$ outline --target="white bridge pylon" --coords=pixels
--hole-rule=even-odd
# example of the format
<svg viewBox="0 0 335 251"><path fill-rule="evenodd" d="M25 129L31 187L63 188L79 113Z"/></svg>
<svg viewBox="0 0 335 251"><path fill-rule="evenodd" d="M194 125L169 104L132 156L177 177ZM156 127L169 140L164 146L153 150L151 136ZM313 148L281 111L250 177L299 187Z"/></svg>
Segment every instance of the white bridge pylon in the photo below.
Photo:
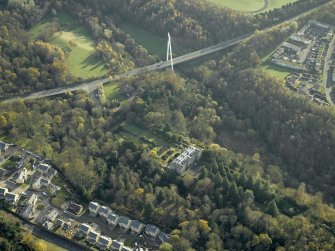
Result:
<svg viewBox="0 0 335 251"><path fill-rule="evenodd" d="M168 31L168 36L167 51L167 57L166 61L169 61L170 60L171 65L171 69L174 70L173 59L172 50L171 39L170 34Z"/></svg>

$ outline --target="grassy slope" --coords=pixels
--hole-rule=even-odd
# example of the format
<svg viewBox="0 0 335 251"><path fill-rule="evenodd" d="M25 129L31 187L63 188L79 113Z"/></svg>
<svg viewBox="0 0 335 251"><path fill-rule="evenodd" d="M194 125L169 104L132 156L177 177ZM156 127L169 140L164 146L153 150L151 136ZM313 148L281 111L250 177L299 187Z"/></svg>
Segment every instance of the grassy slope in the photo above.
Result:
<svg viewBox="0 0 335 251"><path fill-rule="evenodd" d="M260 69L265 70L266 74L267 72L268 74L278 78L279 79L285 79L285 77L292 73L294 73L294 71L290 71L290 70L283 67L277 66L273 64L265 62L260 65Z"/></svg>
<svg viewBox="0 0 335 251"><path fill-rule="evenodd" d="M216 4L221 7L227 7L238 11L245 12L253 12L261 9L265 4L264 0L205 0ZM272 10L273 9L278 8L291 2L295 2L297 0L269 0L269 2L268 6L264 11Z"/></svg>
<svg viewBox="0 0 335 251"><path fill-rule="evenodd" d="M95 44L92 37L87 29L76 20L67 14L62 12L57 16L62 28L62 30L54 34L49 42L63 49L67 56L67 64L71 73L75 76L85 78L103 76L109 71L104 67L104 63L95 56ZM36 39L40 33L51 25L51 19L48 18L33 28L30 32L32 39ZM69 44L70 41L75 42L76 46L74 47Z"/></svg>
<svg viewBox="0 0 335 251"><path fill-rule="evenodd" d="M166 57L167 36L164 38L160 36L153 34L149 31L141 28L132 24L126 23L127 24L122 24L120 28L125 32L129 34L136 42L148 50L150 54L160 56L160 58L164 60ZM173 36L172 39L172 46L173 54L177 56L187 53L187 51L173 41Z"/></svg>
<svg viewBox="0 0 335 251"><path fill-rule="evenodd" d="M62 248L52 243L34 236L33 239L33 240L37 242L37 241L42 243L44 247L45 247L47 248L42 250L49 251L67 251L67 249Z"/></svg>

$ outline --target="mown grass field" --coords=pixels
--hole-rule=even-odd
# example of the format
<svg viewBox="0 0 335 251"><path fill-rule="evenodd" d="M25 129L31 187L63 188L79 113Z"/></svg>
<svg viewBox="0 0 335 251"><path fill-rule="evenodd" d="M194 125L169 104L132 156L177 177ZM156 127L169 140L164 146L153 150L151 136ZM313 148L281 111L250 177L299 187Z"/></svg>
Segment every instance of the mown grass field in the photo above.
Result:
<svg viewBox="0 0 335 251"><path fill-rule="evenodd" d="M122 24L120 28L125 32L129 34L136 42L137 43L147 49L149 53L153 55L158 55L163 61L166 57L167 41L167 36L166 34L166 38L156 35L147 30L145 30L135 25L127 23L123 24ZM175 56L179 56L184 54L188 52L186 50L177 44L175 42L172 36L172 47L173 53Z"/></svg>
<svg viewBox="0 0 335 251"><path fill-rule="evenodd" d="M265 62L260 65L260 69L264 70L266 73L279 79L286 79L284 78L292 73L294 73L294 71L290 71L290 70L283 67L277 66L273 64L266 62Z"/></svg>
<svg viewBox="0 0 335 251"><path fill-rule="evenodd" d="M267 11L272 9L279 8L282 6L292 2L295 2L297 0L268 0L267 2L264 0L205 0L211 2L219 6L220 7L225 7L242 12L254 13Z"/></svg>
<svg viewBox="0 0 335 251"><path fill-rule="evenodd" d="M66 54L66 61L70 71L75 77L80 77L85 78L102 76L108 73L108 69L104 67L104 63L95 55L95 43L88 29L82 25L80 23L65 12L61 12L56 16L61 27L61 30L53 34L51 38L50 43L62 49ZM32 39L38 38L39 34L52 25L52 20L48 18L34 27L29 32Z"/></svg>
<svg viewBox="0 0 335 251"><path fill-rule="evenodd" d="M48 251L68 251L68 249L65 249L58 246L52 243L34 236L33 239L36 242L38 242L42 245L39 245L39 247L43 247L43 250Z"/></svg>

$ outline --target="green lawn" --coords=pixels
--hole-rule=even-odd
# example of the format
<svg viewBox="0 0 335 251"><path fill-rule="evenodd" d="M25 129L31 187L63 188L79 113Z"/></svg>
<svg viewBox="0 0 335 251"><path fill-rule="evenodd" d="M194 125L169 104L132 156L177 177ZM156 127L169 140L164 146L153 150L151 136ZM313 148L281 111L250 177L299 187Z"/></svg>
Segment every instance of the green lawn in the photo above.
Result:
<svg viewBox="0 0 335 251"><path fill-rule="evenodd" d="M82 25L80 23L65 12L60 12L57 17L61 27L61 31L55 33L49 42L58 47L63 49L66 54L66 61L70 71L75 77L80 77L85 78L102 76L108 73L108 71L105 67L103 62L95 55L95 43L88 29ZM48 18L31 29L29 33L32 39L36 39L40 33L51 25L51 19ZM71 40L72 45L69 44Z"/></svg>
<svg viewBox="0 0 335 251"><path fill-rule="evenodd" d="M105 84L104 87L104 92L107 100L119 99L119 101L121 101L120 99L120 95L118 94L119 88L120 88L118 84L114 83L108 83L110 84Z"/></svg>
<svg viewBox="0 0 335 251"><path fill-rule="evenodd" d="M139 27L132 24L126 23L127 24L122 24L120 28L125 32L129 34L136 42L137 43L147 49L150 54L154 55L158 55L163 61L166 57L167 41L167 36L166 34L166 38L156 35L147 30L145 30ZM176 56L182 55L188 52L186 50L177 44L175 42L172 36L172 46L173 54Z"/></svg>
<svg viewBox="0 0 335 251"><path fill-rule="evenodd" d="M265 0L206 0L208 1L216 4L220 7L225 7L242 12L253 12L257 13L259 11L266 11L278 8L289 3L297 1L298 0L268 0L268 4L266 7L266 3Z"/></svg>
<svg viewBox="0 0 335 251"><path fill-rule="evenodd" d="M280 79L286 79L284 78L290 74L294 73L294 71L290 71L290 70L283 67L277 66L273 64L265 62L261 64L260 69L264 70L268 74Z"/></svg>

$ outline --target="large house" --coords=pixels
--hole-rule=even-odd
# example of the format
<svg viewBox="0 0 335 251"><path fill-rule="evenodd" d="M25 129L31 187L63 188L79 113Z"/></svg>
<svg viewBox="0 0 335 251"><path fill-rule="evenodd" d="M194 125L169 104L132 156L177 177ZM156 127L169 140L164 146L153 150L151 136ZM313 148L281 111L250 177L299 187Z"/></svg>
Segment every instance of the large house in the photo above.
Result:
<svg viewBox="0 0 335 251"><path fill-rule="evenodd" d="M21 213L22 217L28 220L32 219L34 216L35 208L36 207L30 204L28 205L27 205L22 209Z"/></svg>
<svg viewBox="0 0 335 251"><path fill-rule="evenodd" d="M42 187L41 181L42 177L41 176L39 177L32 182L31 187L36 190L40 190Z"/></svg>
<svg viewBox="0 0 335 251"><path fill-rule="evenodd" d="M121 251L121 250L124 245L123 243L116 240L113 240L112 244L110 249L114 251Z"/></svg>
<svg viewBox="0 0 335 251"><path fill-rule="evenodd" d="M27 177L27 170L26 168L22 168L17 174L17 179L16 177L15 181L17 184L22 184L26 181Z"/></svg>
<svg viewBox="0 0 335 251"><path fill-rule="evenodd" d="M161 230L157 227L151 224L148 224L145 229L145 233L150 236L153 237L157 237L159 235L160 231Z"/></svg>
<svg viewBox="0 0 335 251"><path fill-rule="evenodd" d="M100 237L100 233L93 230L91 230L87 235L87 239L86 241L92 245L95 245L96 244L99 237Z"/></svg>
<svg viewBox="0 0 335 251"><path fill-rule="evenodd" d="M4 188L0 187L0 199L4 199L6 194L7 192L8 194L8 189L6 188Z"/></svg>
<svg viewBox="0 0 335 251"><path fill-rule="evenodd" d="M76 233L76 236L81 237L86 236L92 229L93 228L89 225L85 223L81 223L83 224L80 224Z"/></svg>
<svg viewBox="0 0 335 251"><path fill-rule="evenodd" d="M35 170L41 173L41 174L45 174L46 175L52 168L49 164L43 163L40 164L35 167Z"/></svg>
<svg viewBox="0 0 335 251"><path fill-rule="evenodd" d="M125 229L129 229L131 223L131 219L129 217L125 216L120 216L118 224L119 224L119 226Z"/></svg>
<svg viewBox="0 0 335 251"><path fill-rule="evenodd" d="M52 230L54 226L54 224L52 222L48 221L45 222L45 224L44 222L42 226L48 230Z"/></svg>
<svg viewBox="0 0 335 251"><path fill-rule="evenodd" d="M112 241L112 239L106 236L101 235L98 240L96 245L99 249L104 250L109 249L111 245Z"/></svg>
<svg viewBox="0 0 335 251"><path fill-rule="evenodd" d="M95 215L99 212L100 206L101 205L97 202L91 202L90 201L89 206L88 208L91 214L91 215Z"/></svg>
<svg viewBox="0 0 335 251"><path fill-rule="evenodd" d="M137 234L138 234L142 231L145 226L146 225L141 222L137 220L132 220L132 223L131 221L130 227L131 231Z"/></svg>
<svg viewBox="0 0 335 251"><path fill-rule="evenodd" d="M120 216L114 213L110 213L107 217L107 219L108 223L114 226L118 224L119 220L120 217L118 217Z"/></svg>
<svg viewBox="0 0 335 251"><path fill-rule="evenodd" d="M20 197L19 195L11 192L9 192L5 194L5 202L12 205L18 204L17 203Z"/></svg>
<svg viewBox="0 0 335 251"><path fill-rule="evenodd" d="M36 204L38 200L38 196L34 193L32 193L24 202L25 205L30 205L34 207L35 207Z"/></svg>
<svg viewBox="0 0 335 251"><path fill-rule="evenodd" d="M202 151L200 149L193 146L190 146L184 150L179 156L172 161L168 167L170 168L168 169L174 170L178 173L181 174L190 166L196 161L200 159Z"/></svg>

